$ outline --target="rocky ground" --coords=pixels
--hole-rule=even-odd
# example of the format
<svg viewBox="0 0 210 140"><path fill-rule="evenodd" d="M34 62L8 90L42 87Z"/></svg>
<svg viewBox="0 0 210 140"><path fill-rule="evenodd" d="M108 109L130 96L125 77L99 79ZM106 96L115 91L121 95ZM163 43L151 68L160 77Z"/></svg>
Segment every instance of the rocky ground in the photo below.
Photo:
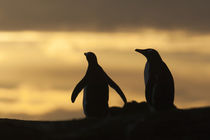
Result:
<svg viewBox="0 0 210 140"><path fill-rule="evenodd" d="M0 138L3 140L12 139L12 140L16 139L39 140L79 140L88 139L106 140L110 139L133 140L139 139L144 140L158 139L165 140L163 139L172 140L191 140L210 139L210 108L200 108L183 110L179 109L169 111L161 112L153 112L151 113L146 103L144 102L139 103L135 102L131 102L125 109L114 107L112 109L112 114L108 117L99 119L95 118L83 119L79 119L64 121L28 121L18 120L4 119L0 119Z"/></svg>

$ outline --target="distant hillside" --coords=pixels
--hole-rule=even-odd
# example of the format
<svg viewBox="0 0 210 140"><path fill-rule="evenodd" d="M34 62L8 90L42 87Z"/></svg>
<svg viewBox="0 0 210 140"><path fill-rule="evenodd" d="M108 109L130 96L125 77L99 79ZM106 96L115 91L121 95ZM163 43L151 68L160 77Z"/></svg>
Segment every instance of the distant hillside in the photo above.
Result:
<svg viewBox="0 0 210 140"><path fill-rule="evenodd" d="M90 119L85 119L65 121L28 121L18 120L4 119L0 119L0 137L2 140L13 139L11 140L17 139L24 140L22 139L33 140L77 140L90 139L107 140L111 139L132 140L138 139L145 140L155 139L180 140L191 140L210 139L210 108L202 108L183 110L178 109L171 111L155 113L151 113L148 108L147 104L144 102L141 103L133 102L128 104L127 108L123 110L123 109L115 107L112 108L111 115L105 118L101 119L94 118Z"/></svg>

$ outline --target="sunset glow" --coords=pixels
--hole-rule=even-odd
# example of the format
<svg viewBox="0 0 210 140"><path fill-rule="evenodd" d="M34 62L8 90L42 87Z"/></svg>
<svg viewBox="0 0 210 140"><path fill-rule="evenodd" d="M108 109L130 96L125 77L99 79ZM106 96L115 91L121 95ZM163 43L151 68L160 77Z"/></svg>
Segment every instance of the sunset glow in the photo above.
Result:
<svg viewBox="0 0 210 140"><path fill-rule="evenodd" d="M184 108L204 106L210 106L210 96L208 93L210 89L209 85L210 81L210 51L209 47L210 41L210 34L191 34L181 31L164 31L152 29L145 29L136 31L100 32L61 32L22 31L8 32L0 32L0 61L1 65L0 74L0 117L5 117L29 119L67 119L75 117L84 117L82 110L82 97L83 93L81 93L74 104L70 102L70 97L73 89L77 83L84 75L87 67L87 63L83 53L89 51L95 52L98 58L99 63L110 76L122 89L127 97L128 101L135 100L139 102L144 101L144 91L143 72L146 59L142 56L134 52L135 48L154 48L159 51L163 59L168 65L174 76L176 89L175 96L175 104L179 107ZM78 112L77 115L61 116L52 118L48 117L42 117L44 114L56 112L58 110L64 110L67 112ZM110 92L110 106L122 106L123 102L113 89Z"/></svg>

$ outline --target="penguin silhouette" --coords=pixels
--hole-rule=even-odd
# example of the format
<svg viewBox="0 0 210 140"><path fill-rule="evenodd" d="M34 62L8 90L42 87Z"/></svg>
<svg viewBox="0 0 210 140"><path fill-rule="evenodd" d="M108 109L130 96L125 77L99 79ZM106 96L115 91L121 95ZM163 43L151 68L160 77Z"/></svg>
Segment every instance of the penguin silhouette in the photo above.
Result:
<svg viewBox="0 0 210 140"><path fill-rule="evenodd" d="M174 104L174 82L173 77L169 69L162 59L158 52L156 50L152 49L137 49L134 51L136 51L144 55L147 59L146 66L145 64L144 77L145 85L146 101L151 105L152 109L157 110L165 110L170 109L175 107Z"/></svg>
<svg viewBox="0 0 210 140"><path fill-rule="evenodd" d="M92 52L86 52L88 53L84 53L88 62L88 66L87 71L85 75L82 80L78 83L74 89L71 97L71 101L74 103L75 100L78 95L83 88L84 88L83 102L83 106L84 114L88 117L105 117L109 112L108 100L109 100L109 85L118 93L124 102L125 106L127 104L127 100L124 94L118 85L107 75L99 64L98 64L96 55Z"/></svg>

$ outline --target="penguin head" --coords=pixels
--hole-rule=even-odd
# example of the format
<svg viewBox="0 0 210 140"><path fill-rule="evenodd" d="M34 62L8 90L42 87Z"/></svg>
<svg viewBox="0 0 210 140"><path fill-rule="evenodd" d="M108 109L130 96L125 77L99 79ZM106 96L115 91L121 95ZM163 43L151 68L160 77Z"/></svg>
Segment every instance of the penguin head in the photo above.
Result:
<svg viewBox="0 0 210 140"><path fill-rule="evenodd" d="M97 64L97 59L96 55L92 52L87 52L83 54L85 55L87 60L89 64Z"/></svg>
<svg viewBox="0 0 210 140"><path fill-rule="evenodd" d="M140 53L146 57L148 61L153 60L158 61L159 60L163 61L162 60L158 52L154 49L135 49L135 51Z"/></svg>

